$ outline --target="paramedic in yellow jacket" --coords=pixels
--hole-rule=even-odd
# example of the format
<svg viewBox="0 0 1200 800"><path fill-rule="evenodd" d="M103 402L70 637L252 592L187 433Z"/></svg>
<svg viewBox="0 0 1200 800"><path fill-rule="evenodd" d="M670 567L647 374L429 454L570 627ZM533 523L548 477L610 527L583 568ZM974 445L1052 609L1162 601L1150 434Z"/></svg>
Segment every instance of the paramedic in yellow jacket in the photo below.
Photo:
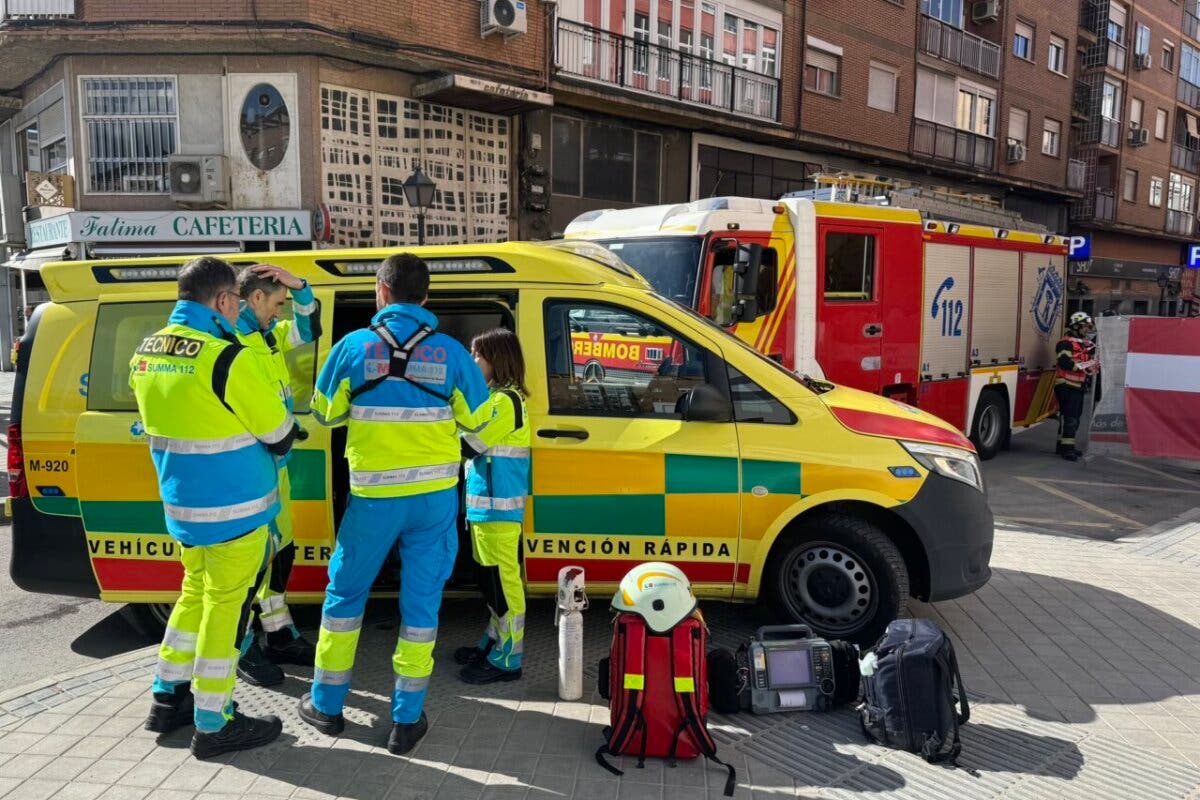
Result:
<svg viewBox="0 0 1200 800"><path fill-rule="evenodd" d="M312 692L300 700L299 714L303 721L331 736L344 729L343 710L369 590L389 552L398 548L401 562L400 595L401 626L393 659L392 730L386 747L397 756L409 752L429 728L422 708L432 669L441 595L457 554L458 488L461 446L457 428L473 426L476 412L489 396L481 372L459 341L436 331L437 318L423 307L430 287L428 266L412 253L385 258L378 271L376 289L377 312L370 327L351 332L333 347L319 375L312 405L313 416L324 425L348 425L345 453L350 469L350 499L338 532L322 614Z"/></svg>
<svg viewBox="0 0 1200 800"><path fill-rule="evenodd" d="M472 353L493 393L477 415L478 431L463 435L463 452L467 460L465 513L470 527L474 559L479 566L479 583L490 613L489 625L477 645L460 648L454 653L456 662L465 665L460 674L463 681L474 684L516 680L521 677L526 603L520 568L519 553L526 498L529 493L530 427L525 401L528 394L522 350L515 334L507 329L495 329L479 335L472 342Z"/></svg>
<svg viewBox="0 0 1200 800"><path fill-rule="evenodd" d="M290 412L294 412L293 387L286 357L290 351L316 340L321 334L319 304L307 282L274 265L258 264L243 271L238 277L238 291L243 303L237 326L240 341L260 356L267 376ZM253 685L272 686L285 680L279 664L313 665L315 647L304 638L294 624L284 596L295 556L291 507L290 454L278 460L281 511L274 523L280 540L279 548L258 591L259 622L265 635L265 652L261 649L252 629L248 631L238 668L238 675ZM293 314L291 319L279 319L290 294Z"/></svg>
<svg viewBox="0 0 1200 800"><path fill-rule="evenodd" d="M201 759L265 744L279 736L282 722L276 717L253 718L240 713L232 701L239 641L247 622L256 582L273 554L273 538L267 527L279 512L276 458L286 456L299 431L293 416L265 379L257 358L236 340L238 305L235 271L221 259L204 257L189 262L180 271L177 303L165 328L143 340L132 357L130 381L149 442L169 534L181 543L184 578L160 647L147 730L164 734L195 720L192 754Z"/></svg>

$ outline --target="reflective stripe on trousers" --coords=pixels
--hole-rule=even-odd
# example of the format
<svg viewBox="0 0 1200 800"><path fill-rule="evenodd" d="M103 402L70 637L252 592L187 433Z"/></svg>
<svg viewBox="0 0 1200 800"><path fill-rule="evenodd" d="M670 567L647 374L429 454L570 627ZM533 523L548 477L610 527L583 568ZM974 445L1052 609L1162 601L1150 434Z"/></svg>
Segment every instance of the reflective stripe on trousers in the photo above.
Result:
<svg viewBox="0 0 1200 800"><path fill-rule="evenodd" d="M477 495L467 495L466 500L467 507L477 509L486 510L509 511L524 509L526 504L526 496L506 498L489 497Z"/></svg>

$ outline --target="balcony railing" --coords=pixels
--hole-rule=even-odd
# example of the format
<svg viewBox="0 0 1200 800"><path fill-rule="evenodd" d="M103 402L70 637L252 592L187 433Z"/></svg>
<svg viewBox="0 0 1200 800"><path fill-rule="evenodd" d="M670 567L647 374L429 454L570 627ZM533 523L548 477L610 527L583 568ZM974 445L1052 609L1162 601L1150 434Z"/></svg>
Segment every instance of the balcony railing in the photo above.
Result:
<svg viewBox="0 0 1200 800"><path fill-rule="evenodd" d="M670 99L683 103L771 121L778 121L780 105L780 79L656 44L613 33L572 21L559 19L555 58L559 73L594 82Z"/></svg>
<svg viewBox="0 0 1200 800"><path fill-rule="evenodd" d="M1111 147L1118 148L1121 146L1121 138L1123 130L1122 124L1120 120L1107 117L1101 117L1101 130L1100 143Z"/></svg>
<svg viewBox="0 0 1200 800"><path fill-rule="evenodd" d="M0 22L12 19L38 19L72 17L75 13L75 0L0 0Z"/></svg>
<svg viewBox="0 0 1200 800"><path fill-rule="evenodd" d="M913 119L911 151L915 154L980 170L993 170L995 162L995 139L929 121L918 119Z"/></svg>
<svg viewBox="0 0 1200 800"><path fill-rule="evenodd" d="M928 15L922 14L921 21L920 48L923 52L961 66L969 70L995 79L1000 76L1001 50L999 45L941 21Z"/></svg>
<svg viewBox="0 0 1200 800"><path fill-rule="evenodd" d="M1177 87L1177 99L1195 109L1200 109L1200 86L1191 83L1181 77L1178 82Z"/></svg>
<svg viewBox="0 0 1200 800"><path fill-rule="evenodd" d="M1172 166L1176 168L1195 173L1200 172L1200 150L1192 149L1183 144L1178 143L1174 143L1172 149Z"/></svg>
<svg viewBox="0 0 1200 800"><path fill-rule="evenodd" d="M1083 191L1086 179L1086 162L1076 159L1069 159L1067 169L1067 189L1074 191Z"/></svg>
<svg viewBox="0 0 1200 800"><path fill-rule="evenodd" d="M1191 235L1195 226L1195 217L1191 212L1169 209L1167 213L1166 231L1170 233L1184 235Z"/></svg>

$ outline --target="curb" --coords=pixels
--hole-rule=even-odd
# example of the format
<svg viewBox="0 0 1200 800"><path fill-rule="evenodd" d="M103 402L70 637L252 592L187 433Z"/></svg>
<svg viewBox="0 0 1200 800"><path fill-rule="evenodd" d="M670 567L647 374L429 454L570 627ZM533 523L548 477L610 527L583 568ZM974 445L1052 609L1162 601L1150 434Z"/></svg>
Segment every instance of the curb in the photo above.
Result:
<svg viewBox="0 0 1200 800"><path fill-rule="evenodd" d="M157 656L158 644L104 659L84 667L49 677L0 693L0 729L4 729L29 717L50 710L77 698L87 696L113 686L151 667Z"/></svg>

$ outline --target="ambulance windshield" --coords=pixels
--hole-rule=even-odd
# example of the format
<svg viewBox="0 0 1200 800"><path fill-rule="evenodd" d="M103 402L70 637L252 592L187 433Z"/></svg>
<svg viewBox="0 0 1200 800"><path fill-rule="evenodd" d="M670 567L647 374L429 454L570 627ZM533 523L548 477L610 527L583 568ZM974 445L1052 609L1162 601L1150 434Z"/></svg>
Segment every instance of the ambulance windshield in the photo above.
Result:
<svg viewBox="0 0 1200 800"><path fill-rule="evenodd" d="M654 288L658 293L685 306L695 306L700 263L700 255L703 241L702 237L672 237L602 240L598 242L638 271Z"/></svg>

